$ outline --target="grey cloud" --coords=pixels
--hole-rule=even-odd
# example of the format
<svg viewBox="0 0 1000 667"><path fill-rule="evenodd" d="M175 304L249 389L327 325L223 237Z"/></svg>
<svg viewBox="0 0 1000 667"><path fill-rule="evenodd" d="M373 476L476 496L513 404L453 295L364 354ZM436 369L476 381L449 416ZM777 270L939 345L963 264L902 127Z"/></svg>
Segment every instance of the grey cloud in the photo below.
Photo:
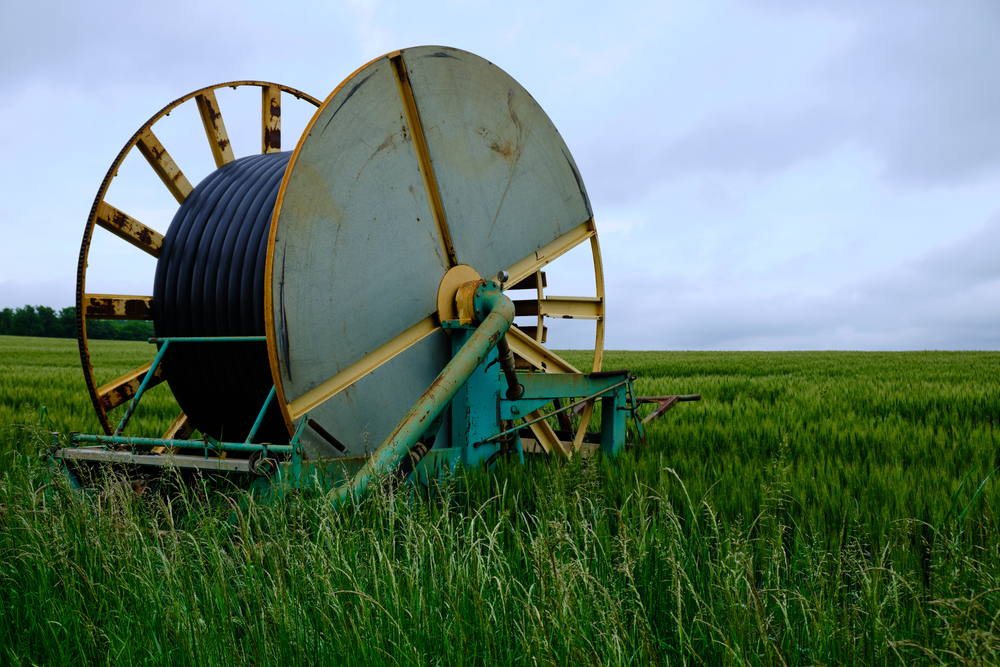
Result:
<svg viewBox="0 0 1000 667"><path fill-rule="evenodd" d="M792 109L784 98L750 108L731 106L686 127L641 127L619 119L594 134L592 142L578 148L580 162L614 166L603 182L592 185L595 197L614 204L643 197L660 183L706 172L764 177L790 169L806 160L821 159L845 144L868 153L882 163L886 181L905 187L957 186L1000 170L1000 78L994 73L1000 60L1000 4L992 1L953 3L905 2L810 3L807 11L801 3L757 2L752 4L793 15L808 13L853 26L853 36L843 49L815 68L810 79L812 102ZM653 110L628 110L637 117L652 117Z"/></svg>
<svg viewBox="0 0 1000 667"><path fill-rule="evenodd" d="M903 264L817 296L791 290L781 293L759 294L750 283L731 276L708 284L697 284L676 276L644 276L637 274L610 278L611 289L621 300L609 300L608 346L637 349L996 349L1000 344L1000 312L994 306L1000 299L1000 234L1000 213L974 233L957 242L933 250ZM644 291L623 288L624 284L670 285L672 289Z"/></svg>
<svg viewBox="0 0 1000 667"><path fill-rule="evenodd" d="M330 20L330 9L299 5L276 8L272 5L262 7L253 2L182 0L167 4L129 2L124 0L96 3L57 2L50 0L0 3L0 62L4 62L0 83L13 92L46 84L112 98L107 103L151 89L187 92L191 87L208 83L249 77L260 78L264 70L270 71L276 63L308 54L314 60L337 61L354 26L354 20ZM318 12L324 20L315 20Z"/></svg>

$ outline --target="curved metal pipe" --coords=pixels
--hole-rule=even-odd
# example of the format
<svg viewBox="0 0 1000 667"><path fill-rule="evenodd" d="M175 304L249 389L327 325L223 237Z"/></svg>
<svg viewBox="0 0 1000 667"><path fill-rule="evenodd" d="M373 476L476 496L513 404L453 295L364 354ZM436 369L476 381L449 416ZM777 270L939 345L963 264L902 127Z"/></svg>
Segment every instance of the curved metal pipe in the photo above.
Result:
<svg viewBox="0 0 1000 667"><path fill-rule="evenodd" d="M448 406L458 391L502 338L513 322L515 311L513 303L502 292L500 286L492 282L484 282L476 292L476 310L479 315L488 314L469 339L441 372L390 435L348 483L337 489L336 501L340 503L368 492L372 478L385 478L395 470L402 459L420 439L428 428Z"/></svg>

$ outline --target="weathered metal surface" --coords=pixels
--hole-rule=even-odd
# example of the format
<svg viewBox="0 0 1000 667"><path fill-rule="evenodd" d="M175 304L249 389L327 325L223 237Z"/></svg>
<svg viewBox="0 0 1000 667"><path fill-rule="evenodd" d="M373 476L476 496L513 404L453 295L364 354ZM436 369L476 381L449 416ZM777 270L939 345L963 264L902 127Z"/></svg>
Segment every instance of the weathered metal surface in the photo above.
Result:
<svg viewBox="0 0 1000 667"><path fill-rule="evenodd" d="M194 428L183 412L178 415L165 432L162 437L164 439L172 439L185 440L189 438L194 431Z"/></svg>
<svg viewBox="0 0 1000 667"><path fill-rule="evenodd" d="M98 205L96 221L98 225L154 257L158 257L163 241L163 235L114 207L102 201Z"/></svg>
<svg viewBox="0 0 1000 667"><path fill-rule="evenodd" d="M456 299L456 295L460 287L464 284L481 280L481 276L473 268L466 265L460 264L449 269L439 284L436 302L438 321L460 320Z"/></svg>
<svg viewBox="0 0 1000 667"><path fill-rule="evenodd" d="M474 267L482 276L494 276L592 217L588 197L568 148L543 110L524 88L498 67L468 52L441 47L424 47L402 51L414 97L420 109L420 118L458 261Z"/></svg>
<svg viewBox="0 0 1000 667"><path fill-rule="evenodd" d="M554 240L526 255L510 265L507 269L510 283L517 284L543 267L554 261L596 234L596 227L592 218L571 229Z"/></svg>
<svg viewBox="0 0 1000 667"><path fill-rule="evenodd" d="M513 352L535 368L548 372L571 373L579 373L580 371L551 351L544 347L521 330L511 329L508 335L508 341Z"/></svg>
<svg viewBox="0 0 1000 667"><path fill-rule="evenodd" d="M194 188L149 127L140 135L137 145L138 150L147 160L154 171L177 201L181 204Z"/></svg>
<svg viewBox="0 0 1000 667"><path fill-rule="evenodd" d="M194 448L202 448L210 452L224 453L228 451L251 452L263 452L268 451L282 453L292 453L295 445L276 445L263 443L233 442L221 442L210 439L202 442L193 442L189 440L166 440L158 438L135 436L82 434L74 433L71 437L74 446L79 443L97 443L119 445L133 447L146 447L155 448L159 446Z"/></svg>
<svg viewBox="0 0 1000 667"><path fill-rule="evenodd" d="M599 319L603 317L603 297L572 297L550 296L540 300L519 300L514 302L517 316L532 316L541 315L552 318L571 319Z"/></svg>
<svg viewBox="0 0 1000 667"><path fill-rule="evenodd" d="M596 228L594 233L590 239L596 285L596 295L603 298L605 294L605 288L602 258ZM606 321L604 317L596 321L596 331L594 355L592 370L596 372L602 370L604 347L605 325Z"/></svg>
<svg viewBox="0 0 1000 667"><path fill-rule="evenodd" d="M545 271L537 271L529 274L516 283L509 283L506 287L506 291L525 290L535 290L540 286L547 289L547 277Z"/></svg>
<svg viewBox="0 0 1000 667"><path fill-rule="evenodd" d="M214 91L205 91L195 97L196 103L216 166L221 167L235 160L235 156L231 144Z"/></svg>
<svg viewBox="0 0 1000 667"><path fill-rule="evenodd" d="M280 152L281 148L281 91L278 87L267 85L262 87L262 154Z"/></svg>
<svg viewBox="0 0 1000 667"><path fill-rule="evenodd" d="M100 387L96 391L100 405L104 413L132 399L138 390L151 366L152 361ZM162 369L158 367L147 385L148 389L163 381Z"/></svg>
<svg viewBox="0 0 1000 667"><path fill-rule="evenodd" d="M448 267L453 267L458 264L446 218L433 166L427 145L422 124L402 54L396 54L390 58L407 125L412 135L413 145L423 182L424 191L439 234L442 247L447 258Z"/></svg>
<svg viewBox="0 0 1000 667"><path fill-rule="evenodd" d="M482 297L483 309L487 315L435 379L357 474L352 479L350 483L338 489L337 496L341 502L365 493L373 478L380 478L393 472L399 465L401 460L412 448L441 418L455 396L473 374L483 363L513 322L514 314L513 304L500 291L494 282L494 289L487 290Z"/></svg>
<svg viewBox="0 0 1000 667"><path fill-rule="evenodd" d="M607 396L601 399L601 448L606 456L611 457L618 455L625 446L626 419L629 412L627 408L625 391L618 391L611 396Z"/></svg>
<svg viewBox="0 0 1000 667"><path fill-rule="evenodd" d="M546 453L550 455L559 454L564 456L571 455L571 450L561 442L550 425L545 420L533 422L528 426L534 435L536 440ZM540 410L536 410L524 416L530 421L542 417L544 413Z"/></svg>
<svg viewBox="0 0 1000 667"><path fill-rule="evenodd" d="M152 381L155 373L161 366L162 360L169 347L170 341L166 340L160 347L154 360L152 361L150 369L145 373L134 396L127 407L126 411L122 417L120 422L114 432L113 436L121 436L127 426L145 391Z"/></svg>
<svg viewBox="0 0 1000 667"><path fill-rule="evenodd" d="M440 328L432 316L424 319L363 357L333 377L323 382L290 403L288 409L294 419L314 409L331 397L338 394L373 372L387 362L415 345Z"/></svg>
<svg viewBox="0 0 1000 667"><path fill-rule="evenodd" d="M505 73L477 56L450 49L422 47L386 55L361 68L333 92L309 125L291 159L277 203L268 258L266 311L271 367L289 430L306 410L323 424L338 424L337 438L355 455L388 437L388 431L431 383L450 358L448 336L438 330L411 337L403 334L435 313L438 282L454 262L466 263L484 277L509 269L513 285L596 234L586 193L565 143L535 101ZM533 356L553 366L546 350ZM363 359L378 350L374 364Z"/></svg>
<svg viewBox="0 0 1000 667"><path fill-rule="evenodd" d="M194 91L167 104L138 129L123 147L107 171L96 194L84 231L77 268L76 313L76 327L82 367L86 384L96 413L105 433L110 434L113 426L105 412L94 376L94 371L89 352L85 316L83 305L86 289L86 276L89 252L95 226L107 227L106 223L112 223L113 213L110 218L105 199L111 184L125 160L147 130L177 107L199 96L225 87L236 88L242 86L268 87L283 91L316 107L320 106L320 101L296 89L272 83L246 80L226 82ZM159 246L155 240L150 247L141 248L152 255L152 245L158 254ZM141 242L143 234L140 228L137 233ZM104 223L100 222L103 213ZM112 233L120 234L111 228Z"/></svg>
<svg viewBox="0 0 1000 667"><path fill-rule="evenodd" d="M574 437L572 448L574 453L580 451L590 424L594 408L594 400L585 402L582 412L581 419Z"/></svg>
<svg viewBox="0 0 1000 667"><path fill-rule="evenodd" d="M170 440L187 440L193 433L195 429L193 425L188 419L186 414L181 412L164 433L161 439ZM168 448L165 446L157 446L152 449L150 453L159 454L166 452Z"/></svg>
<svg viewBox="0 0 1000 667"><path fill-rule="evenodd" d="M547 327L543 326L541 330L541 334L539 337L539 330L537 326L520 326L519 328L527 337L532 339L539 343L544 344L547 340Z"/></svg>
<svg viewBox="0 0 1000 667"><path fill-rule="evenodd" d="M54 453L55 457L64 460L103 462L134 466L144 466L189 469L208 471L249 473L247 460L224 458L205 458L205 456L172 454L165 455L136 453L129 451L120 451L106 450L102 447L88 447L84 448L63 448Z"/></svg>
<svg viewBox="0 0 1000 667"><path fill-rule="evenodd" d="M85 294L82 303L85 317L92 319L105 320L151 320L152 297L148 296Z"/></svg>
<svg viewBox="0 0 1000 667"><path fill-rule="evenodd" d="M697 401L701 400L701 394L694 394L692 395L677 395L661 396L637 397L635 401L637 405L642 404L654 403L659 404L657 408L643 419L641 423L646 424L661 416L675 406L678 402Z"/></svg>

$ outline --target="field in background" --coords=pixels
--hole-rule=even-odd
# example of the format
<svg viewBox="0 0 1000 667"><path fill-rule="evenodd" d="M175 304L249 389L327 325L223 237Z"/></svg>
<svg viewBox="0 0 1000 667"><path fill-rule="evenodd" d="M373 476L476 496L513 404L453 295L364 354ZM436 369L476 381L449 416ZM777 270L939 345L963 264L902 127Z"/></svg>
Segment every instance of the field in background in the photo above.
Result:
<svg viewBox="0 0 1000 667"><path fill-rule="evenodd" d="M0 573L0 662L139 664L305 663L310 664L833 664L992 664L1000 652L1000 497L994 472L1000 464L1000 353L709 353L611 352L604 368L628 368L639 374L639 394L702 393L703 402L682 404L649 427L647 445L613 461L537 462L448 479L430 497L378 496L336 513L323 498L304 497L270 508L234 491L240 518L233 527L229 501L204 502L190 489L168 497L138 498L111 482L91 502L78 499L12 452L36 450L46 437L31 426L44 403L58 430L96 430L73 341L0 337ZM104 342L90 345L105 382L151 359L149 344ZM178 412L162 386L140 410L139 430L158 435ZM568 352L565 357L582 368L585 355Z"/></svg>

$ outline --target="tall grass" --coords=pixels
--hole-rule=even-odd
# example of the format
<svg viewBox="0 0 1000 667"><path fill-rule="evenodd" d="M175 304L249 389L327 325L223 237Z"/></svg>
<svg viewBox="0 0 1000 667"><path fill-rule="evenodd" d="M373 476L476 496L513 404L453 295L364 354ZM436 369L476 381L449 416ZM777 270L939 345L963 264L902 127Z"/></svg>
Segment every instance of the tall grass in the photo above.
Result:
<svg viewBox="0 0 1000 667"><path fill-rule="evenodd" d="M0 661L12 664L634 664L803 665L826 664L997 664L1000 651L1000 552L993 430L999 412L996 372L1000 354L890 354L612 353L606 366L640 371L640 394L703 393L703 403L680 405L649 429L649 443L616 459L500 465L494 472L462 471L426 492L380 493L337 512L323 496L300 494L274 506L236 488L222 494L208 484L173 482L163 493L139 495L109 472L88 498L70 491L62 478L17 453L0 483ZM19 432L43 442L46 435L25 424Z"/></svg>
<svg viewBox="0 0 1000 667"><path fill-rule="evenodd" d="M513 467L444 482L430 497L379 494L338 513L326 498L301 496L279 505L263 505L247 497L213 503L191 487L172 495L141 497L109 478L95 498L84 498L24 465L0 481L0 609L0 651L9 663L164 664L832 664L990 663L1000 650L997 597L1000 556L997 541L971 546L957 517L934 529L914 520L897 522L876 551L858 516L847 516L836 537L809 534L787 519L786 469L779 461L769 469L764 511L746 522L724 522L704 498L693 498L658 453L646 452L611 461Z"/></svg>
<svg viewBox="0 0 1000 667"><path fill-rule="evenodd" d="M27 427L38 425L42 406L47 408L43 441L51 444L49 431L103 433L84 381L76 340L0 336L0 474L10 465L12 452L35 453L40 436ZM155 355L155 347L149 343L97 340L88 342L98 387L150 362ZM130 422L129 433L138 435L161 436L180 410L166 385L151 388L142 401L140 409ZM119 418L123 407L114 413Z"/></svg>

